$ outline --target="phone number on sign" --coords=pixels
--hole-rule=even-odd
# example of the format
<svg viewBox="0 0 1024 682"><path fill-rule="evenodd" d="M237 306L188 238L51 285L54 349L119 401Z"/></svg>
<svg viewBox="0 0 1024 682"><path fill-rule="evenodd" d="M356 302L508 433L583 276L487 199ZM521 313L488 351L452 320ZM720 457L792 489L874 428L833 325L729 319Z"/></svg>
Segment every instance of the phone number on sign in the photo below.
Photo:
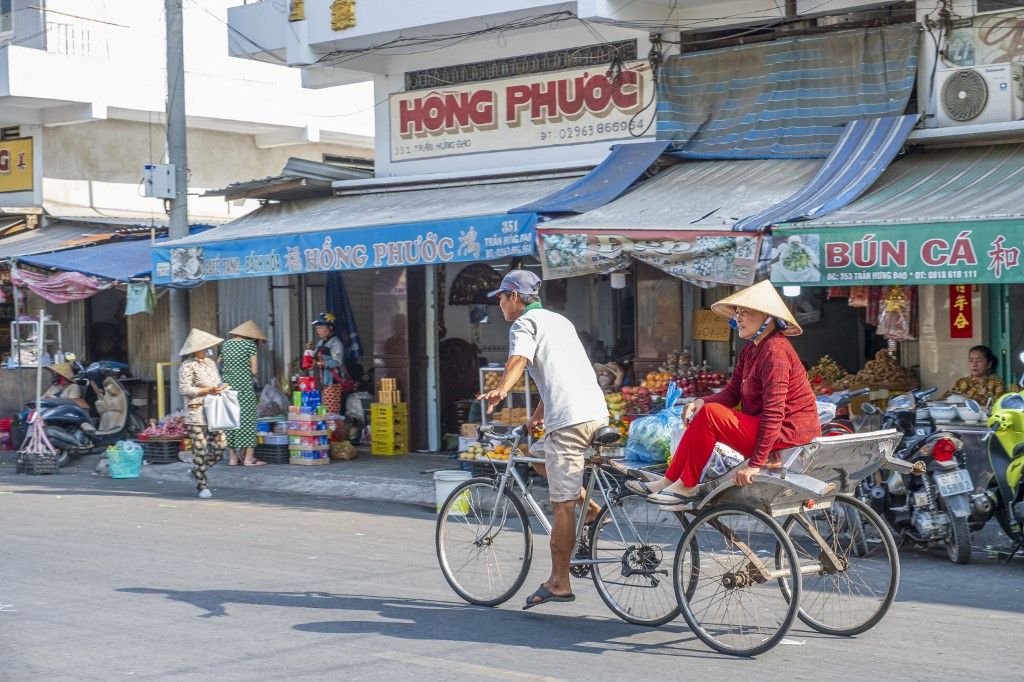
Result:
<svg viewBox="0 0 1024 682"><path fill-rule="evenodd" d="M637 133L644 129L644 121L641 117L632 121L617 121L592 124L567 126L540 132L540 141L569 140L618 134Z"/></svg>

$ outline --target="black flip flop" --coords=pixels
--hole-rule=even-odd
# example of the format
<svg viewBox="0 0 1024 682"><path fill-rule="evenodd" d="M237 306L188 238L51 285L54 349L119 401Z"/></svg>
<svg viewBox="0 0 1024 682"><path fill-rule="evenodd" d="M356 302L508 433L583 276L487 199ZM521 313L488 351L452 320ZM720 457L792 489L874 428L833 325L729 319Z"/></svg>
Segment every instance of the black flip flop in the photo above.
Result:
<svg viewBox="0 0 1024 682"><path fill-rule="evenodd" d="M522 610L527 610L538 605L550 602L573 602L576 598L574 594L565 595L565 596L553 594L545 585L541 584L535 592L528 596ZM540 597L541 601L533 601L535 597Z"/></svg>
<svg viewBox="0 0 1024 682"><path fill-rule="evenodd" d="M629 480L626 485L626 489L635 494L639 494L647 496L657 493L649 488L647 481ZM642 489L641 493L635 490L629 484L633 484Z"/></svg>

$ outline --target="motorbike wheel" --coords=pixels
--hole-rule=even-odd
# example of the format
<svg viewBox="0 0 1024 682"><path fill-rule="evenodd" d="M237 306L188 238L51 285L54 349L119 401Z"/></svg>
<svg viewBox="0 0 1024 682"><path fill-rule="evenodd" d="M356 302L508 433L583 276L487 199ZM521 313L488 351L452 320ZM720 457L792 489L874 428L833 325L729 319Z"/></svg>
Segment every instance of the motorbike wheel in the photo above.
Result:
<svg viewBox="0 0 1024 682"><path fill-rule="evenodd" d="M950 524L950 529L945 541L945 546L949 559L953 562L959 564L969 563L971 556L971 548L970 531L967 518L957 517L952 514L940 498L940 509L946 514Z"/></svg>
<svg viewBox="0 0 1024 682"><path fill-rule="evenodd" d="M65 467L69 463L71 459L71 455L67 449L58 449L57 452L57 458L56 463L58 469Z"/></svg>

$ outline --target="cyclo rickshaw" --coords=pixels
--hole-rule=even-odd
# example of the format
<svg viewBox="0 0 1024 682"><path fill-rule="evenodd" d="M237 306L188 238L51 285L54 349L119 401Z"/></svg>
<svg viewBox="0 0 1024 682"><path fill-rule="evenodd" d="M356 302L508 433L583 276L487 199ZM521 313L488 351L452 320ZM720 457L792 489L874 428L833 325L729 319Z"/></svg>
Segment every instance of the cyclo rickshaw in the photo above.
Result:
<svg viewBox="0 0 1024 682"><path fill-rule="evenodd" d="M742 488L734 484L735 469L701 484L697 503L662 507L628 491L622 483L630 477L652 480L658 475L604 456L603 449L619 442L619 431L608 426L595 434L586 466L584 509L591 498L604 504L591 525L579 514L570 573L577 577L591 577L602 599L615 614L630 623L658 626L682 615L690 628L706 645L726 655L753 656L769 650L783 640L797 617L814 631L837 636L854 636L879 623L896 596L900 575L897 547L883 519L852 495L858 483L881 467L910 473L914 467L892 456L901 436L894 430L819 438L808 444L779 452L779 461L755 476L753 484ZM533 545L530 512L548 533L551 525L531 493L532 465L544 460L517 454L527 432L520 428L485 427L480 430L479 441L508 444L512 454L507 462L495 462L495 475L472 478L456 487L440 508L435 535L438 560L445 578L458 595L472 604L494 606L504 603L520 589L531 567Z"/></svg>

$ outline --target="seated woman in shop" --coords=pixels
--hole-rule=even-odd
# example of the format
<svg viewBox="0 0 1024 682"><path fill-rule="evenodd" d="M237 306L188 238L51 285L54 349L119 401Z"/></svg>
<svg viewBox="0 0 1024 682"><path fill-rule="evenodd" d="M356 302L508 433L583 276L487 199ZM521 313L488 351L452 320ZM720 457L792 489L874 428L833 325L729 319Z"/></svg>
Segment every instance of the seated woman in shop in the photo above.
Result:
<svg viewBox="0 0 1024 682"><path fill-rule="evenodd" d="M802 330L770 282L763 281L712 305L714 312L728 319L741 338L751 341L740 352L730 381L720 393L686 404L682 420L687 426L664 477L654 482L628 481L627 486L634 492L648 496L648 501L660 504L678 504L693 501L703 472L718 441L730 447L748 460L735 472L736 485L746 486L768 461L774 451L805 444L821 435L815 398L802 364L787 336L801 335Z"/></svg>
<svg viewBox="0 0 1024 682"><path fill-rule="evenodd" d="M971 348L968 354L968 363L969 375L959 379L954 383L951 389L944 394L941 398L947 398L952 395L956 395L975 400L984 407L991 400L1006 392L1005 384L995 373L999 361L990 348L983 345L978 345Z"/></svg>

